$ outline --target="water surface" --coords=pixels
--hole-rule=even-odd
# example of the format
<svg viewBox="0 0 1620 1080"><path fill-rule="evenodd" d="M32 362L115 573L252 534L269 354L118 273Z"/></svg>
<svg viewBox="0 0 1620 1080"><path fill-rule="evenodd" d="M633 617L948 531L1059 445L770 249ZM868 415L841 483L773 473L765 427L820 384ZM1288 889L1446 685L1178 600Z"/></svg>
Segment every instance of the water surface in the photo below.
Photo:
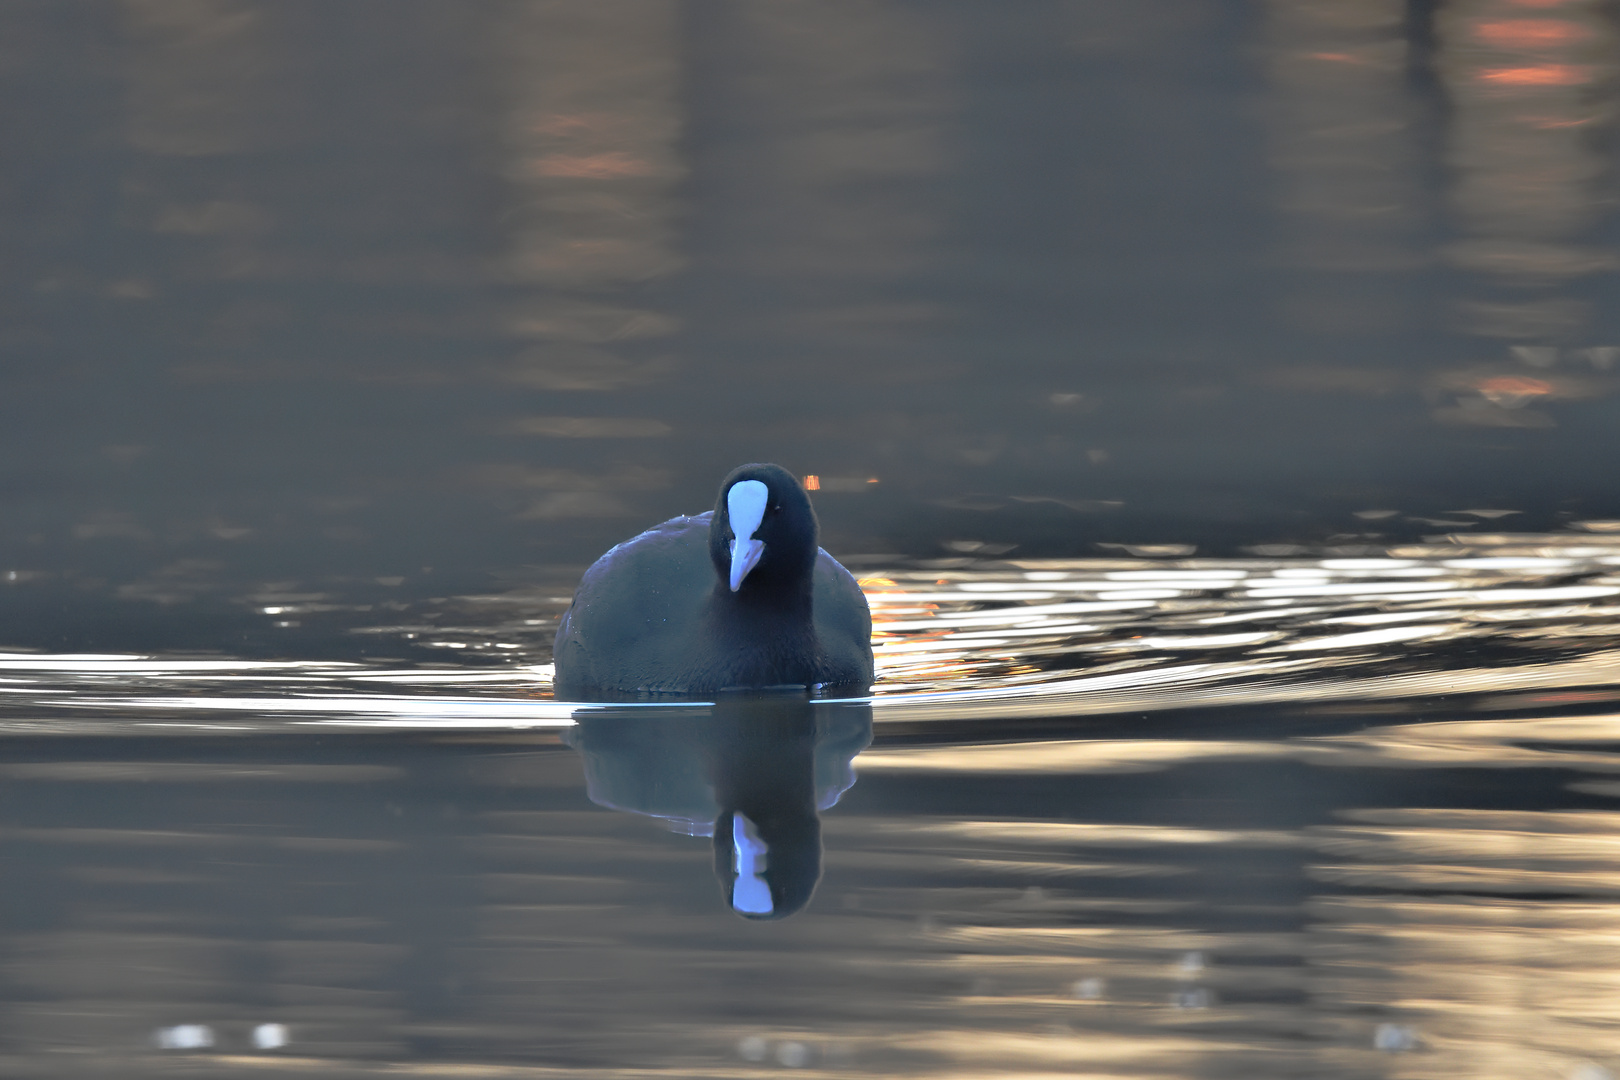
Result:
<svg viewBox="0 0 1620 1080"><path fill-rule="evenodd" d="M1603 1080L1620 1072L1612 1013L1620 500L1616 493L1615 11L1597 0L847 2L74 0L0 5L0 361L0 1072L7 1076L200 1075L758 1076L1533 1077ZM869 699L584 706L550 694L549 643L581 571L607 547L669 516L708 508L720 477L746 460L778 460L812 486L826 547L854 569L873 604L880 678ZM769 922L727 909L740 861L723 815L745 805L795 879Z"/></svg>
<svg viewBox="0 0 1620 1080"><path fill-rule="evenodd" d="M1615 892L1613 620L1620 550L1594 522L1589 532L1444 538L1375 555L898 562L862 570L877 617L881 680L864 701L591 706L552 700L541 643L560 604L534 592L439 599L397 624L348 628L428 659L296 662L171 655L7 653L3 658L4 844L15 883L4 909L8 1052L17 1069L172 1068L171 1060L340 1075L377 1059L496 1069L498 1075L749 1075L776 1068L839 1075L1499 1075L1504 1067L1587 1078L1610 1062L1603 950ZM802 912L756 924L730 913L709 827L734 781L768 776L776 797L820 806L820 884ZM320 597L263 616L354 621L375 614Z"/></svg>

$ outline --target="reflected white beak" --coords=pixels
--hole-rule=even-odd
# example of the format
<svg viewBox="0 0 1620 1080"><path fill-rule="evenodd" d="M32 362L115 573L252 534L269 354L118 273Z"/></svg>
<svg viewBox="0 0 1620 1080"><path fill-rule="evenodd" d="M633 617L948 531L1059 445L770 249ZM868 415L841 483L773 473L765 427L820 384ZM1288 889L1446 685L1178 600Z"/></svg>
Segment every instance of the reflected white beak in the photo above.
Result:
<svg viewBox="0 0 1620 1080"><path fill-rule="evenodd" d="M761 876L766 868L767 845L762 841L753 822L740 812L736 812L733 817L734 866L736 875L732 893L732 906L736 911L754 914L769 914L774 910L768 883Z"/></svg>
<svg viewBox="0 0 1620 1080"><path fill-rule="evenodd" d="M763 553L765 544L753 538L763 518L769 499L769 490L763 482L750 480L734 484L727 494L727 510L734 538L730 545L729 589L735 593L747 575L757 564Z"/></svg>

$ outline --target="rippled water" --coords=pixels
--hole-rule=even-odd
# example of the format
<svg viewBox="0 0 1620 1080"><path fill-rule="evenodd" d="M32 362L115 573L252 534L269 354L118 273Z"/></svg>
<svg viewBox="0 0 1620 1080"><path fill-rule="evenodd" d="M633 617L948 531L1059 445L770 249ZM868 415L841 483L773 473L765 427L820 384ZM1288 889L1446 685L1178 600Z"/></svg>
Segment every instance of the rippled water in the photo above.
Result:
<svg viewBox="0 0 1620 1080"><path fill-rule="evenodd" d="M415 660L318 662L11 652L0 658L4 846L12 883L4 904L4 1056L11 1076L171 1069L178 1054L219 1069L359 1075L382 1058L489 1075L835 1075L1606 1076L1616 1062L1610 974L1620 830L1614 638L1620 545L1594 521L1572 533L1445 537L1383 551L1065 560L855 560L875 609L881 680L863 701L578 705L551 699L543 647L561 605L541 588L430 601L381 627L334 594L258 605L265 620L334 620ZM820 807L820 882L804 911L753 924L726 910L725 862L704 834L737 783L755 783L768 802Z"/></svg>
<svg viewBox="0 0 1620 1080"><path fill-rule="evenodd" d="M1266 554L1232 559L1152 558L1033 560L850 558L873 609L877 681L870 701L880 718L961 720L1341 699L1363 701L1568 686L1602 679L1615 659L1615 621L1620 609L1620 522L1592 521L1569 533L1437 536L1424 543L1377 550L1366 545L1308 556L1290 545L1261 545ZM296 627L312 637L341 635L395 659L306 662L209 657L19 653L0 655L2 704L34 725L58 716L82 725L100 709L220 713L259 731L284 723L388 724L464 722L512 726L566 723L576 706L551 699L549 646L568 597L542 586L389 605L390 625L370 625L378 605L349 602L340 592L250 593L235 603L270 627Z"/></svg>

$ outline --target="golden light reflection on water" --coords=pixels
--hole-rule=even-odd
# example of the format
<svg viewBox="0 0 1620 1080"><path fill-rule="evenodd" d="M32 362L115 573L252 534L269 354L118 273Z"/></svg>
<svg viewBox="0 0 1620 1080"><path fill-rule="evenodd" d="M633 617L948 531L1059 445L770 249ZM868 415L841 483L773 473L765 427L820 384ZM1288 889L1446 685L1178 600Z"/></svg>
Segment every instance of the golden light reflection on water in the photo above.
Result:
<svg viewBox="0 0 1620 1080"><path fill-rule="evenodd" d="M954 694L960 703L983 697L1006 709L1014 698L1070 696L1072 706L1130 696L1142 708L1156 692L1164 703L1188 704L1189 689L1230 701L1316 696L1327 677L1358 694L1382 695L1372 678L1401 693L1456 692L1537 683L1556 671L1559 678L1604 680L1620 610L1620 547L1592 534L1450 537L1369 556L1306 559L1013 561L996 564L896 570L862 579L873 607L880 704L900 715L908 695Z"/></svg>
<svg viewBox="0 0 1620 1080"><path fill-rule="evenodd" d="M1207 740L1193 744L1144 738L1125 740L1073 739L959 747L939 747L870 753L861 758L864 770L937 772L963 767L982 774L1007 773L1019 774L1058 773L1066 775L1158 771L1170 763L1220 759L1247 760L1290 754L1287 748L1268 743Z"/></svg>
<svg viewBox="0 0 1620 1080"><path fill-rule="evenodd" d="M1266 1075L1448 1077L1539 1076L1602 1080L1620 1053L1611 1010L1620 959L1620 814L1597 806L1512 809L1489 804L1526 800L1527 769L1614 775L1620 716L1535 716L1402 722L1345 735L1238 744L1148 740L1143 760L1182 778L1158 789L1166 800L1207 761L1248 752L1251 764L1289 755L1327 770L1316 777L1365 776L1324 801L1328 819L1301 827L1277 825L1276 804L1295 797L1282 791L1253 793L1255 811L1214 826L1197 823L1197 805L1164 824L1118 821L1108 795L1076 796L1074 820L958 817L844 821L839 837L875 854L933 852L977 884L938 892L920 927L950 959L935 962L969 988L959 1000L961 1015L1054 1012L1067 1030L1104 1042L1100 1057L1076 1050L1075 1068L1120 1068L1108 1075ZM865 773L881 775L895 759L956 784L999 771L1009 750L1027 749L1025 776L1048 772L1031 744L878 749L861 758ZM1436 800L1436 769L1480 771L1475 805L1402 806L1402 799ZM1057 772L1105 772L1115 741L1080 739ZM1006 1059L986 1075L1021 1075L1054 1050L1051 1045ZM1567 788L1620 797L1620 783L1574 779ZM960 1063L983 1061L966 1037L947 1041ZM1393 784L1378 768L1416 769L1411 785ZM1530 698L1481 702L1483 710L1531 706ZM1092 748L1104 769L1088 770L1080 758ZM1151 800L1155 785L1143 779L1136 790ZM1247 917L1268 928L1242 929Z"/></svg>
<svg viewBox="0 0 1620 1080"><path fill-rule="evenodd" d="M1613 653L1561 632L1500 668L1470 654L1451 684L1483 692L1425 704L1399 695L1446 672L1377 673L1412 643L1362 641L1333 694L1319 656L1281 660L1260 650L1415 608L1421 625L1464 626L1481 611L1519 613L1488 628L1606 626L1604 596L1559 597L1561 589L1607 590L1614 554L1592 538L1501 537L1482 545L1437 544L1379 556L1195 564L1080 563L893 570L867 586L894 599L893 638L947 642L985 616L1091 599L1122 584L1176 594L1105 612L1107 620L1181 620L1175 637L1230 636L1233 618L1271 620L1262 641L1229 643L1240 658L1214 692L1174 676L1200 662L1121 670L1118 693L1062 689L1120 713L1102 733L1075 726L1017 742L969 709L896 730L856 760L860 781L823 820L824 880L809 911L782 924L744 925L719 908L703 844L585 804L574 763L544 726L566 724L575 705L518 696L538 672L438 669L241 665L224 697L204 665L152 657L91 657L64 683L65 657L8 655L7 686L138 686L121 722L179 723L207 699L248 729L261 712L329 726L388 725L394 739L278 741L273 752L242 739L195 748L153 740L102 759L73 739L68 757L7 760L0 842L72 902L46 925L12 930L3 967L13 1065L81 1043L172 1065L176 1025L207 1025L216 1045L194 1050L202 1063L340 1075L349 1061L408 1060L426 1030L492 1075L608 1075L606 1060L641 1075L1012 1076L1604 1077L1620 1055L1608 1006L1620 977L1620 715L1613 712ZM1124 703L1244 704L1205 711L1189 736ZM879 696L878 716L909 722L954 695L920 690ZM1305 704L1272 729L1250 727L1248 707L1274 693ZM282 1024L291 1042L283 1059L250 1054L251 1024ZM244 996L232 971L253 957L257 994ZM401 990L419 969L452 991ZM1313 586L1308 602L1254 592ZM1386 587L1416 581L1440 597ZM430 742L401 741L414 724Z"/></svg>
<svg viewBox="0 0 1620 1080"><path fill-rule="evenodd" d="M1311 873L1326 891L1347 891L1314 899L1311 910L1322 929L1312 949L1313 990L1328 1012L1341 1014L1340 1029L1359 1012L1398 1013L1421 1037L1423 1053L1396 1076L1605 1076L1620 1049L1612 1024L1620 925L1620 877L1615 872L1617 816L1610 812L1535 813L1503 811L1390 809L1349 814L1347 823L1322 829L1316 839L1321 858Z"/></svg>
<svg viewBox="0 0 1620 1080"><path fill-rule="evenodd" d="M373 1058L410 1059L412 1034L429 1028L486 1057L478 1076L611 1075L602 1059L645 1061L633 1075L753 1076L783 1066L822 1076L1540 1076L1592 1080L1618 1050L1610 1018L1619 936L1613 813L1345 807L1327 824L1278 827L1258 798L1246 820L1215 828L1185 814L1166 824L1105 820L1118 807L1078 805L1072 821L1008 807L1010 817L854 813L829 816L827 894L810 915L759 936L643 892L684 890L680 843L605 812L484 810L424 839L420 822L379 837L345 813L302 821L279 798L283 831L259 835L210 824L160 832L131 827L5 830L5 842L51 853L85 897L61 924L12 938L6 961L12 1065L78 1040L178 1067L142 1038L182 1020L212 1025L221 1048L192 1063L340 1076ZM453 949L415 940L394 905L372 896L366 917L345 916L327 885L372 873L424 881L447 859L465 883ZM410 960L464 986L464 1013L426 1023L390 985L391 971ZM6 772L36 796L135 779L139 766L62 762ZM216 867L246 859L299 886L268 924ZM458 798L475 805L491 791L563 784L564 757L475 772ZM287 1060L244 1057L244 1016L285 1025L293 1044ZM275 763L261 781L294 784L314 804L346 778L305 764ZM156 761L146 777L191 809L218 804L199 794L200 771ZM162 887L196 890L214 902L207 934L165 912ZM232 953L263 954L267 993L243 1003L227 966ZM410 769L351 777L399 798ZM474 1068L449 1063L392 1066L400 1074L440 1075ZM92 995L96 1006L67 1021L51 1005Z"/></svg>
<svg viewBox="0 0 1620 1080"><path fill-rule="evenodd" d="M1620 541L1598 521L1579 533L1446 537L1372 554L1218 559L949 560L868 569L860 579L872 606L878 681L872 689L876 722L1109 713L1218 705L1381 699L1607 684L1620 664ZM164 723L214 710L247 725L277 722L420 726L548 727L566 723L573 706L550 698L549 638L567 598L545 588L443 601L455 621L429 613L388 626L356 626L351 632L379 642L420 643L468 658L465 663L399 664L238 660L216 657L11 653L0 655L0 708L33 724L104 708L167 712ZM276 620L316 619L344 608L324 593L263 607L260 593L244 600Z"/></svg>

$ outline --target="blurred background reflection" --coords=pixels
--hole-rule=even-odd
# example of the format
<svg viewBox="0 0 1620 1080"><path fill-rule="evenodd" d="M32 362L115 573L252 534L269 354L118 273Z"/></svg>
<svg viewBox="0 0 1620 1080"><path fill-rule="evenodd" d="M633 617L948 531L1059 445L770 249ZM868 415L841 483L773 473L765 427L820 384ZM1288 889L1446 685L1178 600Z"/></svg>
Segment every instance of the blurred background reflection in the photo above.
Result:
<svg viewBox="0 0 1620 1080"><path fill-rule="evenodd" d="M152 618L152 600L198 612L237 582L343 589L376 600L577 568L630 529L711 502L714 480L742 459L772 459L816 477L831 549L938 556L969 540L1034 557L1097 555L1099 544L1182 543L1229 555L1244 543L1403 539L1476 524L1458 509L1512 510L1525 530L1620 514L1608 481L1616 352L1612 128L1616 31L1604 4L1515 0L1115 4L1054 0L994 13L971 3L549 3L76 2L4 7L7 157L0 206L7 243L0 563L19 574L6 635L15 644L180 644L185 629Z"/></svg>

